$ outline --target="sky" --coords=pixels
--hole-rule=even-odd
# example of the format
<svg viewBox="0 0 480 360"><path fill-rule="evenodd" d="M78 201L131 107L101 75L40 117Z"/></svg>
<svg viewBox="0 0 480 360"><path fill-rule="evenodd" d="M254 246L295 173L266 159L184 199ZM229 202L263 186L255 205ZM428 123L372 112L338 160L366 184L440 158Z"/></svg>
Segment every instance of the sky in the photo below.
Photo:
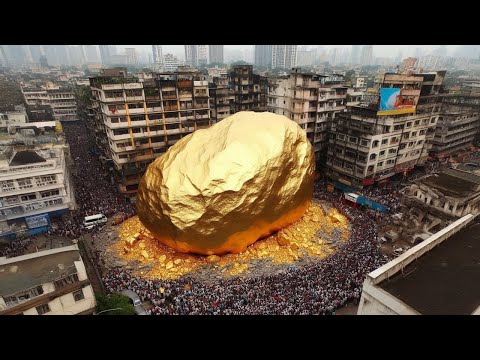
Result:
<svg viewBox="0 0 480 360"><path fill-rule="evenodd" d="M427 53L441 46L442 45L374 45L374 56L379 57L393 57L397 56L399 51L401 51L403 57L413 56L416 48L421 48L423 52ZM163 53L172 53L182 58L184 57L184 45L162 45ZM117 45L117 48L121 49L125 47L135 47L140 52L151 53L151 45ZM225 51L232 50L240 50L249 49L253 50L254 45L225 45L224 49ZM298 46L316 47L320 46L327 50L333 48L347 48L351 49L351 45L300 45ZM447 45L447 55L453 55L458 45Z"/></svg>

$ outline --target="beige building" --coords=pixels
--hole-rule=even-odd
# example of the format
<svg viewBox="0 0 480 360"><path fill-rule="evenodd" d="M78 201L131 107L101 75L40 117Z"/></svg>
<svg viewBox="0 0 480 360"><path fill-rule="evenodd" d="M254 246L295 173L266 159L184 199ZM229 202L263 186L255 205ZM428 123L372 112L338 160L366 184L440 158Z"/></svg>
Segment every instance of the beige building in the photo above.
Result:
<svg viewBox="0 0 480 360"><path fill-rule="evenodd" d="M96 305L93 289L87 276L86 270L77 245L70 246L43 251L11 258L0 258L0 315L85 315L94 313Z"/></svg>
<svg viewBox="0 0 480 360"><path fill-rule="evenodd" d="M281 115L284 115L299 124L306 132L308 138L314 147L317 161L321 151L326 148L327 140L327 131L334 118L344 111L346 107L347 88L341 75L317 75L310 73L303 73L300 68L294 68L288 77L269 78L268 95L268 111Z"/></svg>
<svg viewBox="0 0 480 360"><path fill-rule="evenodd" d="M93 97L94 123L91 125L95 134L97 143L103 150L107 158L111 159L120 191L132 197L136 194L139 182L149 164L180 139L198 129L210 127L213 123L211 116L208 82L205 77L193 69L185 68L173 73L160 73L144 79L122 76L99 77L89 78Z"/></svg>

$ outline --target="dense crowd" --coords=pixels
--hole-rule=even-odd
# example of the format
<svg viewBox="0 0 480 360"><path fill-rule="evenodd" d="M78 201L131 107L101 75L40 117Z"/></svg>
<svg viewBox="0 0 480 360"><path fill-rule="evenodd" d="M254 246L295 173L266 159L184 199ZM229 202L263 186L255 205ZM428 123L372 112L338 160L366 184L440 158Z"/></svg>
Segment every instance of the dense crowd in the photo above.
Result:
<svg viewBox="0 0 480 360"><path fill-rule="evenodd" d="M25 254L27 247L31 244L33 239L29 237L29 239L20 240L16 241L12 241L7 244L1 244L0 247L0 257L6 256L7 257L14 257L19 256Z"/></svg>
<svg viewBox="0 0 480 360"><path fill-rule="evenodd" d="M318 185L316 191L316 197L330 202L351 221L351 236L348 242L335 253L322 260L299 266L293 265L276 273L261 277L240 276L211 283L203 283L187 276L175 280L165 281L144 280L131 274L128 270L121 268L111 270L103 280L108 292L115 292L127 288L136 292L144 301L149 300L154 307L149 311L153 314L333 314L336 310L351 301L359 302L361 289L366 274L382 265L386 260L379 250L376 224L371 212L362 211L342 204L338 193L328 193Z"/></svg>
<svg viewBox="0 0 480 360"><path fill-rule="evenodd" d="M82 225L85 216L101 213L108 217L115 214L120 213L126 218L133 216L136 212L134 205L126 202L124 196L119 193L115 185L105 179L110 179L110 173L106 167L91 150L94 145L83 123L64 123L64 129L66 138L70 146L71 156L73 160L72 177L77 208L73 216L54 220L55 225L49 232L49 234L59 235L69 237L77 237L86 231Z"/></svg>

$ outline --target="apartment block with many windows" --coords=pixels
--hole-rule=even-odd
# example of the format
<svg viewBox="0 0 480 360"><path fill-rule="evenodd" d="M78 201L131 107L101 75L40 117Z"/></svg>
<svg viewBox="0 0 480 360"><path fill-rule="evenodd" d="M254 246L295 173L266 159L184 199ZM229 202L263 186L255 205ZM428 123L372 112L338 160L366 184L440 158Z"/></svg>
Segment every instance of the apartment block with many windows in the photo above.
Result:
<svg viewBox="0 0 480 360"><path fill-rule="evenodd" d="M100 77L90 78L95 116L94 130L97 143L102 149L107 157L112 160L115 177L121 191L134 199L140 181L148 165L183 137L198 129L206 128L212 125L208 81L196 70L186 68L173 73L159 73L144 79L120 76L116 77Z"/></svg>
<svg viewBox="0 0 480 360"><path fill-rule="evenodd" d="M253 65L239 65L233 67L233 71L230 72L229 77L230 83L234 91L234 112L245 111L253 111L260 112L267 111L267 89L268 83L267 78L253 73Z"/></svg>

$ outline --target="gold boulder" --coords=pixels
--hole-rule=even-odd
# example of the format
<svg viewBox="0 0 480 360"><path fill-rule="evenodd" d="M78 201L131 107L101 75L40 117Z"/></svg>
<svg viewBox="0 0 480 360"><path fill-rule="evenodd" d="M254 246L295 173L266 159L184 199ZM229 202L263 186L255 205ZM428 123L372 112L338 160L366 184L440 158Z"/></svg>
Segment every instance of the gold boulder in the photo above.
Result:
<svg viewBox="0 0 480 360"><path fill-rule="evenodd" d="M206 129L198 130L175 143L166 153L150 164L140 183L137 196L137 210L140 221L159 241L179 251L206 255L242 252L255 241L293 223L303 215L312 197L315 165L313 149L301 127L286 117L269 113L239 112Z"/></svg>

